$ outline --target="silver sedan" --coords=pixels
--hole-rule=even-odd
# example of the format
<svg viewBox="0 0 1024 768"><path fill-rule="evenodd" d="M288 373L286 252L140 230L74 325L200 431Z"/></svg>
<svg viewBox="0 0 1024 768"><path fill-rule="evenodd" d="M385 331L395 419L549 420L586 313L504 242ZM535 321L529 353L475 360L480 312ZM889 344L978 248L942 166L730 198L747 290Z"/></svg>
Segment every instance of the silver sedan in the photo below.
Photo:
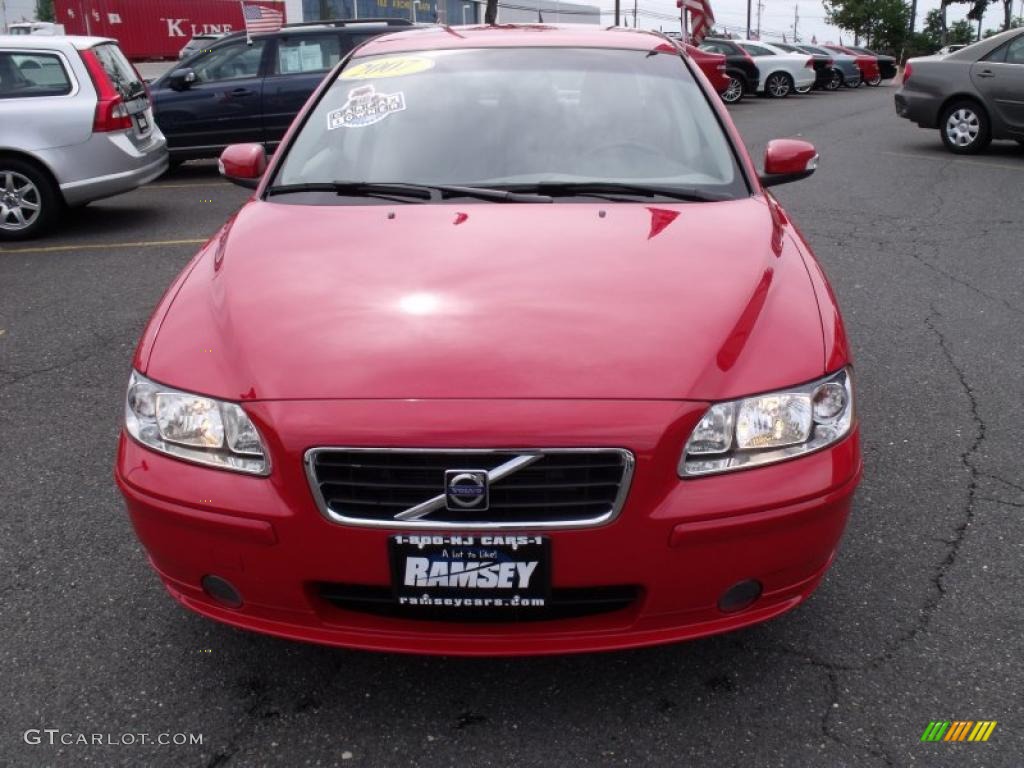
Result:
<svg viewBox="0 0 1024 768"><path fill-rule="evenodd" d="M984 150L993 139L1012 139L1024 144L1024 29L1012 29L949 54L910 59L905 66L902 88L894 95L897 114L925 128L938 129L945 146L956 154L972 154Z"/></svg>

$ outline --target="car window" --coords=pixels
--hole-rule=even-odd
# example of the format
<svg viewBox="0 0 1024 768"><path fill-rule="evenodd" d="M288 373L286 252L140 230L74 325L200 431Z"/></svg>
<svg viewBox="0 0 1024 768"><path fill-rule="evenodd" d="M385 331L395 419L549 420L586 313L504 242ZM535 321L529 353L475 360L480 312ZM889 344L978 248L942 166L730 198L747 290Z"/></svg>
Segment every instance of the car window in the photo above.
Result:
<svg viewBox="0 0 1024 768"><path fill-rule="evenodd" d="M1024 65L1024 35L1017 37L1006 45L1006 53L1005 62L1011 64Z"/></svg>
<svg viewBox="0 0 1024 768"><path fill-rule="evenodd" d="M342 180L468 185L607 182L681 185L728 197L750 194L731 146L702 89L677 54L605 49L496 48L442 50L354 58L334 80L297 134L274 181L275 185L326 183Z"/></svg>
<svg viewBox="0 0 1024 768"><path fill-rule="evenodd" d="M140 76L115 43L104 43L94 46L91 50L122 97L126 99L132 99L145 92L145 87Z"/></svg>
<svg viewBox="0 0 1024 768"><path fill-rule="evenodd" d="M0 52L0 99L66 95L72 91L72 83L59 57L54 54Z"/></svg>
<svg viewBox="0 0 1024 768"><path fill-rule="evenodd" d="M256 77L259 73L265 40L257 39L250 44L240 41L216 48L192 64L197 83L209 83L235 79Z"/></svg>
<svg viewBox="0 0 1024 768"><path fill-rule="evenodd" d="M279 39L275 72L279 74L291 74L324 71L332 68L341 59L341 46L337 35L331 34L320 36L305 36Z"/></svg>
<svg viewBox="0 0 1024 768"><path fill-rule="evenodd" d="M740 44L742 48L752 55L759 56L775 55L775 52L761 46L749 44Z"/></svg>
<svg viewBox="0 0 1024 768"><path fill-rule="evenodd" d="M720 44L712 42L705 42L698 46L703 50L727 55L731 52L726 49L726 47Z"/></svg>

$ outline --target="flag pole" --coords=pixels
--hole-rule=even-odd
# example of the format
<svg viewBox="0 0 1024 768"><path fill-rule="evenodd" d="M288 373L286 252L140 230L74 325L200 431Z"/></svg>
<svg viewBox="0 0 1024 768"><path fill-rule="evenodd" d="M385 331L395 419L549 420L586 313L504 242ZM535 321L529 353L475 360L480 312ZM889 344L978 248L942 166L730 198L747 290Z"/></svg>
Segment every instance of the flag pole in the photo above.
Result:
<svg viewBox="0 0 1024 768"><path fill-rule="evenodd" d="M251 46L252 42L251 35L247 21L245 17L245 5L244 0L239 0L241 8L243 19L243 23L245 28L246 34L246 41L247 45Z"/></svg>

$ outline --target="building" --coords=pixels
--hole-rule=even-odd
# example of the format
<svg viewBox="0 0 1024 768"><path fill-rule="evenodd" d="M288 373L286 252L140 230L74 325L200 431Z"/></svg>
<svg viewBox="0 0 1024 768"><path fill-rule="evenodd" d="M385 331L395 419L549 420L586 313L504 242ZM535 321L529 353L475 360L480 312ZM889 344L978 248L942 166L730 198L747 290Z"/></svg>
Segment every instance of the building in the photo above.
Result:
<svg viewBox="0 0 1024 768"><path fill-rule="evenodd" d="M302 0L302 18L306 21L333 18L405 18L413 21L454 25L479 23L483 20L485 4L477 0ZM554 0L499 0L498 21L502 23L528 22L600 24L600 8L595 6L558 2ZM297 20L289 13L289 20Z"/></svg>

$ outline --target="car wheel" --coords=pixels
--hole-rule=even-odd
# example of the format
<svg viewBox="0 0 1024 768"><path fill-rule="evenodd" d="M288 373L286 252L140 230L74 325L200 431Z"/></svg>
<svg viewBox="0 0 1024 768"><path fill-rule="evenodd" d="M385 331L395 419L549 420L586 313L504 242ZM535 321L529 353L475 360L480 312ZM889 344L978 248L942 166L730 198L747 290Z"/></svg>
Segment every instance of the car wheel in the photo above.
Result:
<svg viewBox="0 0 1024 768"><path fill-rule="evenodd" d="M734 104L741 100L743 93L743 84L738 78L730 77L728 88L721 95L722 100L727 104Z"/></svg>
<svg viewBox="0 0 1024 768"><path fill-rule="evenodd" d="M882 83L882 78L880 74L878 74L867 81L867 85L873 87L877 87Z"/></svg>
<svg viewBox="0 0 1024 768"><path fill-rule="evenodd" d="M766 81L765 86L765 91L767 95L773 98L782 98L788 96L793 89L793 81L791 77L788 73L781 72L771 73Z"/></svg>
<svg viewBox="0 0 1024 768"><path fill-rule="evenodd" d="M15 158L0 158L0 240L26 239L36 236L48 227L57 216L62 202L58 189L47 175L31 163Z"/></svg>
<svg viewBox="0 0 1024 768"><path fill-rule="evenodd" d="M844 79L842 73L838 70L833 70L832 73L831 78L826 85L826 89L830 91L834 91L840 88L843 84Z"/></svg>
<svg viewBox="0 0 1024 768"><path fill-rule="evenodd" d="M964 100L953 103L944 110L940 122L940 134L945 145L951 152L959 154L972 154L982 151L991 141L990 127L988 117L976 102Z"/></svg>

